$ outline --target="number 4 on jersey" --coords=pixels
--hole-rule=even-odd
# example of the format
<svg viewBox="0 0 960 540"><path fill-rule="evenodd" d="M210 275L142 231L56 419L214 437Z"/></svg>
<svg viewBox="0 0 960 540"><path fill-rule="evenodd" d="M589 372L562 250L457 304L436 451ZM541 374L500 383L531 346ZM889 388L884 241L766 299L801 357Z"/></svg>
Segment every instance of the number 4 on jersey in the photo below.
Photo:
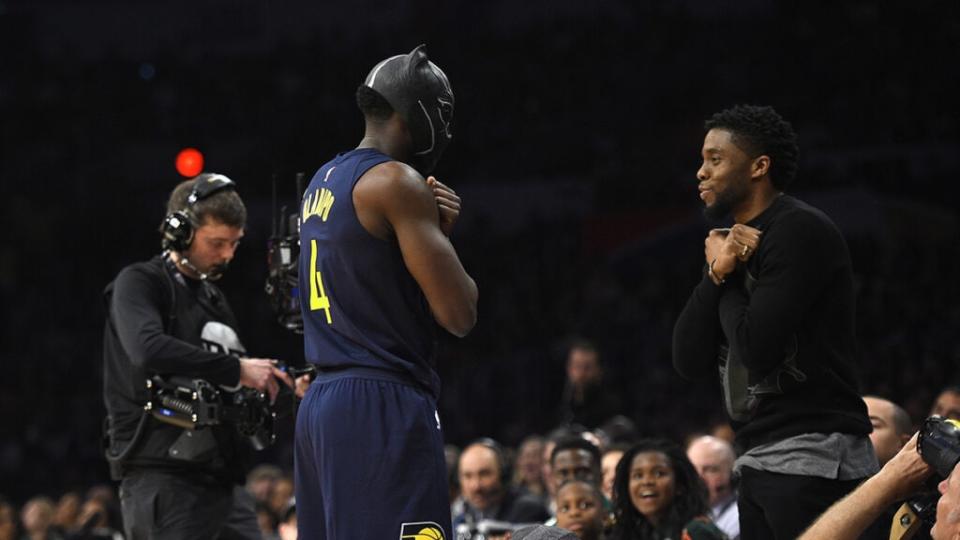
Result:
<svg viewBox="0 0 960 540"><path fill-rule="evenodd" d="M313 275L310 281L310 311L324 310L328 324L332 324L331 309L330 300L325 291L320 271L316 269L317 257L317 243L315 239L311 239L311 258L310 267L313 271Z"/></svg>

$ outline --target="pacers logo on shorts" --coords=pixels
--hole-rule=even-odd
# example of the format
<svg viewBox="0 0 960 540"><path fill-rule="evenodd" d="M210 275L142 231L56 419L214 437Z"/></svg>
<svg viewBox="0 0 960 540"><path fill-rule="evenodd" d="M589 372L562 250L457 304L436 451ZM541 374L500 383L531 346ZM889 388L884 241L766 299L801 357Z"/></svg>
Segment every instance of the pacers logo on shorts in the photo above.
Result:
<svg viewBox="0 0 960 540"><path fill-rule="evenodd" d="M440 525L433 522L416 522L414 523L403 523L401 529L400 540L447 540Z"/></svg>

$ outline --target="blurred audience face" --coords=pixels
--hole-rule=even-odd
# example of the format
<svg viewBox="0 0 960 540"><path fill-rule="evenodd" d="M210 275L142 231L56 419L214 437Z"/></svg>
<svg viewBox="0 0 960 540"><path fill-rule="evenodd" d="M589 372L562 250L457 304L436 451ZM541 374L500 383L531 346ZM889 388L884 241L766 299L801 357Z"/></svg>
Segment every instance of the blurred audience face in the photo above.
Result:
<svg viewBox="0 0 960 540"><path fill-rule="evenodd" d="M76 524L77 528L84 527L89 523L93 528L104 528L108 526L107 511L103 501L94 498L86 500L82 507Z"/></svg>
<svg viewBox="0 0 960 540"><path fill-rule="evenodd" d="M561 485L565 482L576 479L585 481L598 486L600 480L596 474L597 464L594 463L593 456L590 452L581 448L569 448L558 452L553 460L552 468L554 481L557 486Z"/></svg>
<svg viewBox="0 0 960 540"><path fill-rule="evenodd" d="M270 501L275 485L281 474L279 469L270 465L261 465L252 470L248 475L246 487L247 491L254 497L255 501L265 503Z"/></svg>
<svg viewBox="0 0 960 540"><path fill-rule="evenodd" d="M612 450L607 452L603 455L601 463L602 475L602 491L604 496L609 500L613 500L613 486L615 478L616 467L624 453L622 450Z"/></svg>
<svg viewBox="0 0 960 540"><path fill-rule="evenodd" d="M54 513L54 507L52 501L45 497L35 497L26 503L21 512L21 518L25 531L29 534L41 534L46 532L52 525Z"/></svg>
<svg viewBox="0 0 960 540"><path fill-rule="evenodd" d="M60 528L64 531L71 531L77 528L80 509L82 501L80 495L74 492L68 492L61 496L57 504L54 516L54 525Z"/></svg>
<svg viewBox="0 0 960 540"><path fill-rule="evenodd" d="M895 405L890 401L874 397L863 397L873 429L869 436L881 467L888 462L903 446L909 439L912 434L899 432L895 421Z"/></svg>
<svg viewBox="0 0 960 540"><path fill-rule="evenodd" d="M539 438L532 438L525 441L520 447L516 462L516 466L519 482L525 485L529 485L540 484L542 480L542 458L544 446L543 440Z"/></svg>
<svg viewBox="0 0 960 540"><path fill-rule="evenodd" d="M638 453L633 459L630 468L630 474L628 484L631 502L635 509L654 525L658 525L666 514L674 499L676 487L675 474L668 456L661 452L652 451Z"/></svg>
<svg viewBox="0 0 960 540"><path fill-rule="evenodd" d="M595 540L600 537L602 531L604 518L603 505L597 493L596 488L583 481L571 481L562 485L558 491L556 499L557 515L557 525L574 533L582 540Z"/></svg>
<svg viewBox="0 0 960 540"><path fill-rule="evenodd" d="M692 442L687 451L688 458L691 462L708 489L710 506L714 506L727 500L733 493L731 481L735 455L731 446L727 442L713 436L703 436Z"/></svg>
<svg viewBox="0 0 960 540"><path fill-rule="evenodd" d="M567 377L570 384L575 388L580 389L600 383L601 371L599 363L599 357L596 351L575 347L570 350L567 363Z"/></svg>
<svg viewBox="0 0 960 540"><path fill-rule="evenodd" d="M492 449L482 445L475 444L467 447L461 455L459 465L459 477L462 495L468 504L477 510L485 511L498 505L503 497L504 488L501 483L499 466L496 453Z"/></svg>
<svg viewBox="0 0 960 540"><path fill-rule="evenodd" d="M936 508L936 520L930 534L933 540L954 540L960 537L960 475L957 471L959 466L954 468L949 477L938 485L938 489L941 495Z"/></svg>
<svg viewBox="0 0 960 540"><path fill-rule="evenodd" d="M16 524L16 520L14 508L9 504L4 502L0 502L0 540L15 540L17 531Z"/></svg>
<svg viewBox="0 0 960 540"><path fill-rule="evenodd" d="M287 477L282 477L275 483L273 491L270 498L269 507L276 515L280 515L287 509L294 494L294 487L292 479Z"/></svg>
<svg viewBox="0 0 960 540"><path fill-rule="evenodd" d="M931 411L930 415L938 415L948 419L960 420L960 394L948 389L942 392L938 397Z"/></svg>

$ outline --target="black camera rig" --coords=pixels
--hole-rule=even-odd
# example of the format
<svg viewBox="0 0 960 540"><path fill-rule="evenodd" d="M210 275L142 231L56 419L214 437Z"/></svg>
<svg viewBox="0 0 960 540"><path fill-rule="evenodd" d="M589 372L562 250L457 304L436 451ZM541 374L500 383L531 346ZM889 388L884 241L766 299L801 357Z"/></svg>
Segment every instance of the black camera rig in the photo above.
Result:
<svg viewBox="0 0 960 540"><path fill-rule="evenodd" d="M235 390L219 388L205 380L180 377L168 377L154 376L145 381L151 396L144 409L157 420L186 429L193 430L216 425L231 425L243 436L247 437L254 449L260 450L275 443L277 420L293 414L295 404L294 393L285 385L279 384L280 391L272 405L268 396L260 391L245 387ZM299 370L280 364L279 368L294 378L315 372L315 368L311 366Z"/></svg>

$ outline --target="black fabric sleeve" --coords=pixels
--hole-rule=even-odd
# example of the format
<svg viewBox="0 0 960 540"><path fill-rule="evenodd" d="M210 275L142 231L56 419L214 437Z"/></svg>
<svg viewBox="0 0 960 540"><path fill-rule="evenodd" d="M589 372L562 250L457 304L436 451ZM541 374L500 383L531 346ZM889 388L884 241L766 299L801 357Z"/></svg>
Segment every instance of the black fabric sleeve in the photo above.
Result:
<svg viewBox="0 0 960 540"><path fill-rule="evenodd" d="M788 341L799 329L802 320L822 291L836 242L842 240L814 215L806 212L792 212L788 219L784 219L761 240L762 255L757 272L757 285L749 298L742 288L726 287L721 295L719 306L720 321L729 345L748 369L764 375L782 362Z"/></svg>
<svg viewBox="0 0 960 540"><path fill-rule="evenodd" d="M121 272L115 281L110 307L110 316L124 350L132 363L149 373L170 374L201 378L213 383L234 387L239 383L240 367L238 358L229 355L214 353L164 333L165 306L170 302L167 298L172 294L162 276L154 274L141 267L128 267Z"/></svg>
<svg viewBox="0 0 960 540"><path fill-rule="evenodd" d="M674 327L672 352L674 368L680 375L688 379L697 379L716 374L717 356L720 329L717 315L721 289L727 287L715 285L705 272L702 280L694 289Z"/></svg>

